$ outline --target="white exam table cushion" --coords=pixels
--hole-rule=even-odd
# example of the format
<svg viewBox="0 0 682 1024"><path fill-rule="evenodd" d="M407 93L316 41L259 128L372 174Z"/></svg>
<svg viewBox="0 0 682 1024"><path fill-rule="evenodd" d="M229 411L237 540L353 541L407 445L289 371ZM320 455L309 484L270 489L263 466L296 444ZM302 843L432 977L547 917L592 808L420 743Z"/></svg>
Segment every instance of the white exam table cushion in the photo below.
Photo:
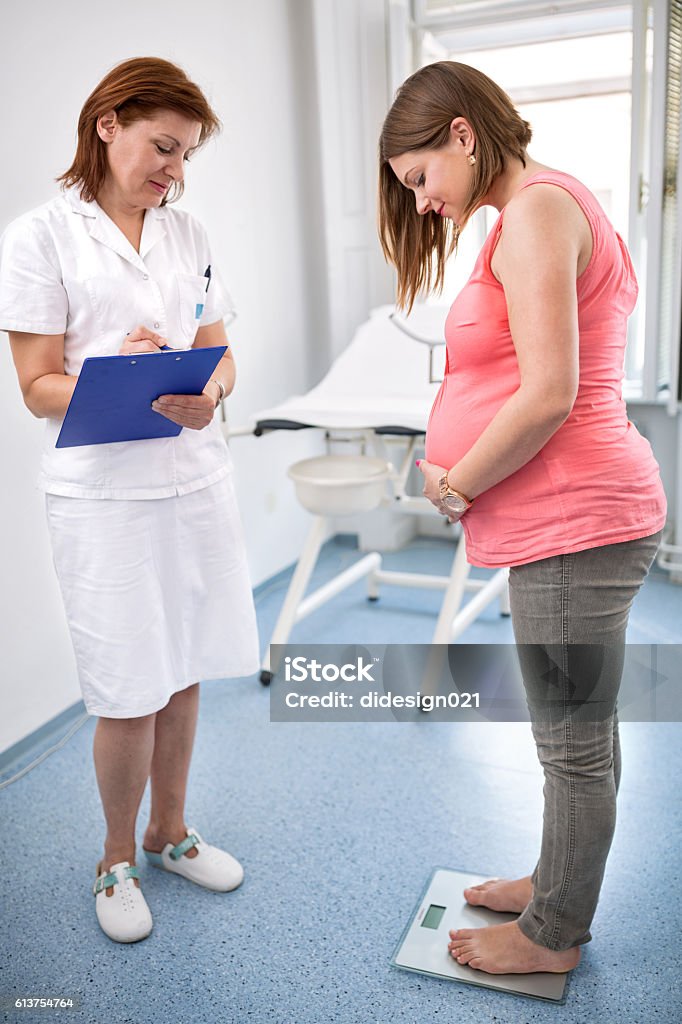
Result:
<svg viewBox="0 0 682 1024"><path fill-rule="evenodd" d="M389 318L395 307L387 306L373 311L369 319L358 328L350 344L335 361L322 381L306 394L292 397L275 407L260 411L252 417L256 425L276 421L333 429L375 429L389 426L422 432L426 430L429 414L440 383L429 383L429 346L415 341L399 330ZM435 361L440 375L445 349L437 348Z"/></svg>

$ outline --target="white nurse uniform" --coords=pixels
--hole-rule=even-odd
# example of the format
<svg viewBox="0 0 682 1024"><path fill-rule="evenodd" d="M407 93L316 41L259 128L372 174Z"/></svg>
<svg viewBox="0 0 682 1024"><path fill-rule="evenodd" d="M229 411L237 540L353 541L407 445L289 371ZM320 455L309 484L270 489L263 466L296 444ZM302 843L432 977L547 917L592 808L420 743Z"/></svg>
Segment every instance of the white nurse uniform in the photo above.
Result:
<svg viewBox="0 0 682 1024"><path fill-rule="evenodd" d="M54 557L72 637L85 704L91 714L119 718L138 717L163 708L174 692L201 680L247 675L257 671L259 663L257 632L245 550L232 482L230 453L216 421L201 431L184 428L177 437L60 449L54 447L62 421L47 419L39 485L45 493ZM127 333L142 323L167 338L169 347L190 348L199 326L221 320L232 307L214 267L206 290L211 256L205 231L188 213L169 207L146 210L139 254L96 202L83 202L73 188L9 224L0 242L0 329L37 334L64 334L64 372L77 376L86 356L117 354Z"/></svg>

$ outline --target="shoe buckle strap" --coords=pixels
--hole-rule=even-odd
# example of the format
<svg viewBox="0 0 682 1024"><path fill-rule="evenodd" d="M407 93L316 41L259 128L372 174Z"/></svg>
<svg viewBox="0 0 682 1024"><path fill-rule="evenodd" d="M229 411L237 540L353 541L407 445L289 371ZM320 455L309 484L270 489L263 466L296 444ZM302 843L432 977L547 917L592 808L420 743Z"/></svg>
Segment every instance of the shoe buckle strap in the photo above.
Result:
<svg viewBox="0 0 682 1024"><path fill-rule="evenodd" d="M112 887L117 884L119 880L116 874L110 873L97 879L93 888L93 891L95 895L107 888Z"/></svg>
<svg viewBox="0 0 682 1024"><path fill-rule="evenodd" d="M170 858L174 861L176 861L190 849L199 844L199 839L194 833L190 834L172 849L169 854Z"/></svg>
<svg viewBox="0 0 682 1024"><path fill-rule="evenodd" d="M107 888L112 887L119 883L119 877L114 873L109 873L97 879L93 887L93 892L95 895ZM139 872L137 866L126 866L123 871L124 880L131 878L139 878Z"/></svg>

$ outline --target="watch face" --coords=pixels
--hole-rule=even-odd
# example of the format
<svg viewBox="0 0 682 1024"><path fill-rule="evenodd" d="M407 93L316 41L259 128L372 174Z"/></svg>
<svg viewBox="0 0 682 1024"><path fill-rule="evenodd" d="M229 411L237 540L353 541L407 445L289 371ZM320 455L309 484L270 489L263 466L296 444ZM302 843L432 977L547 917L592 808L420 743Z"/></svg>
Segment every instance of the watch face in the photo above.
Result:
<svg viewBox="0 0 682 1024"><path fill-rule="evenodd" d="M460 498L454 495L446 495L442 500L442 504L448 509L457 513L463 513L467 508L466 503Z"/></svg>

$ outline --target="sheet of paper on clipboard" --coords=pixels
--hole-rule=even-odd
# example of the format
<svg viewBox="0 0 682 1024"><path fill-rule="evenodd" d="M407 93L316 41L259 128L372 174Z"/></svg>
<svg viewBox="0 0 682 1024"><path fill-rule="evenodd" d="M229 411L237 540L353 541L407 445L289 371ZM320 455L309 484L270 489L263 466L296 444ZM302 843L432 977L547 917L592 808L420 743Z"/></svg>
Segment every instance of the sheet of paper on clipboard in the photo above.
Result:
<svg viewBox="0 0 682 1024"><path fill-rule="evenodd" d="M91 357L85 360L56 443L57 448L177 436L183 428L151 409L152 402L162 394L201 394L226 349L226 345L183 350L171 350L152 353Z"/></svg>

